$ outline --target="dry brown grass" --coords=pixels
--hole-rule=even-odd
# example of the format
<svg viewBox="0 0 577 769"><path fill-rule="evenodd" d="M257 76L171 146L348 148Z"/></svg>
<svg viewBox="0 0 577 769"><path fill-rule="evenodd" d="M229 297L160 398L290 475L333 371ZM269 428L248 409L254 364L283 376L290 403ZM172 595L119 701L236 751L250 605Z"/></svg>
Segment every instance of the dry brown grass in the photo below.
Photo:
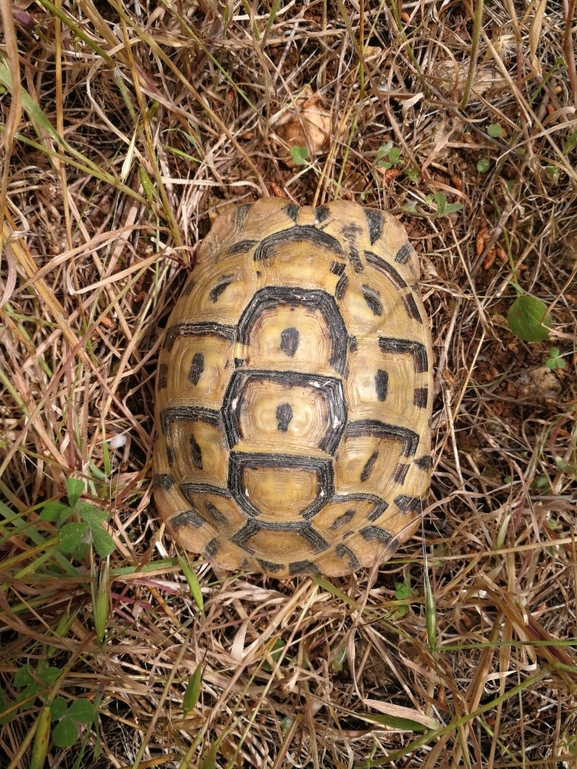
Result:
<svg viewBox="0 0 577 769"><path fill-rule="evenodd" d="M84 698L98 705L97 717L69 750L48 744L47 767L427 767L577 767L576 545L575 317L577 300L576 87L573 3L417 4L298 3L248 4L95 2L15 4L12 30L9 0L2 0L4 30L0 82L14 85L0 96L3 147L0 407L1 687L0 766L18 769L41 757L47 702ZM228 201L245 201L276 193L306 204L343 197L382 206L401 216L422 258L437 361L435 416L436 462L430 509L416 538L378 571L333 581L303 577L281 582L252 575L222 575L200 560L193 563L205 605L201 611L183 574L174 545L159 526L150 494L154 365L164 323L212 214ZM56 526L38 519L48 499L64 500L68 478L84 479L91 500L109 515L108 529L117 546L108 563L90 555L72 564L58 552ZM317 95L316 107L330 117L330 142L300 166L290 166L282 128L308 84ZM505 323L515 276L524 290L551 305L554 324L549 343L523 343L513 336ZM197 704L184 714L183 694L199 664L202 675ZM24 668L39 683L19 707L15 673ZM437 217L427 196L441 193L463 210ZM391 143L401 150L399 163L386 170L379 147ZM544 369L552 345L559 348L567 367ZM427 730L412 730L390 718L410 712ZM502 136L488 136L490 124L501 125ZM482 158L491 164L486 174L476 170ZM414 204L426 217L402 212ZM56 678L41 682L50 665Z"/></svg>

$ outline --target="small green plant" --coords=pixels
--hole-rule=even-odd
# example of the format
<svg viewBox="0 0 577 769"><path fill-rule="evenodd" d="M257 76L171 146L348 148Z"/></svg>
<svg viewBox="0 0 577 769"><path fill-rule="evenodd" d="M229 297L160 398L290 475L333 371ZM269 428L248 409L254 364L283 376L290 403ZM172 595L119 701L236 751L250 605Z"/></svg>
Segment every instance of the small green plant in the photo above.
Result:
<svg viewBox="0 0 577 769"><path fill-rule="evenodd" d="M577 478L577 468L575 465L559 456L555 456L555 468L557 472L562 473L567 473L573 475Z"/></svg>
<svg viewBox="0 0 577 769"><path fill-rule="evenodd" d="M409 611L407 603L412 599L414 599L418 596L409 584L404 582L397 582L395 585L395 596L396 600L404 603L398 606L395 611L395 615L398 617L404 617Z"/></svg>
<svg viewBox="0 0 577 769"><path fill-rule="evenodd" d="M418 182L419 176L418 170L414 167L409 167L405 169L404 173L407 178L412 184L416 184Z"/></svg>
<svg viewBox="0 0 577 769"><path fill-rule="evenodd" d="M331 667L334 672L339 673L343 671L346 658L346 649L343 645L337 652L331 662Z"/></svg>
<svg viewBox="0 0 577 769"><path fill-rule="evenodd" d="M70 747L75 743L79 736L79 729L77 724L88 725L94 721L95 714L94 705L88 700L84 698L79 698L73 701L68 706L64 697L56 697L50 706L50 713L51 721L59 720L54 730L52 736L55 746L62 748Z"/></svg>
<svg viewBox="0 0 577 769"><path fill-rule="evenodd" d="M541 492L545 490L549 490L550 486L549 479L547 475L541 474L533 481L532 486L533 490L538 491L536 492Z"/></svg>
<svg viewBox="0 0 577 769"><path fill-rule="evenodd" d="M500 138L503 134L503 129L501 125L497 124L490 124L487 128L487 133L490 137L495 138Z"/></svg>
<svg viewBox="0 0 577 769"><path fill-rule="evenodd" d="M277 663L281 655L282 651L286 645L286 643L283 639L279 638L275 640L270 653L270 659L275 663ZM268 660L264 660L263 665L263 669L267 672L272 672L272 667Z"/></svg>
<svg viewBox="0 0 577 769"><path fill-rule="evenodd" d="M487 173L490 169L491 165L490 161L486 158L481 158L477 163L476 167L478 172L483 173Z"/></svg>
<svg viewBox="0 0 577 769"><path fill-rule="evenodd" d="M22 688L15 701L20 705L20 710L27 710L34 706L37 695L55 682L61 674L62 671L57 667L53 666L47 666L41 662L36 670L28 666L23 666L16 671L14 678L14 688Z"/></svg>
<svg viewBox="0 0 577 769"><path fill-rule="evenodd" d="M543 341L547 339L552 325L552 320L545 303L535 297L528 295L519 295L511 306L507 316L507 322L510 329L518 338L524 341Z"/></svg>
<svg viewBox="0 0 577 769"><path fill-rule="evenodd" d="M389 142L380 146L377 151L376 164L385 169L389 169L400 162L401 150L392 143Z"/></svg>
<svg viewBox="0 0 577 769"><path fill-rule="evenodd" d="M549 352L549 356L545 363L546 366L551 370L555 370L556 368L563 369L566 367L566 362L561 355L559 348L555 347L551 347Z"/></svg>
<svg viewBox="0 0 577 769"><path fill-rule="evenodd" d="M309 156L309 152L307 147L303 147L295 145L292 145L290 149L291 158L294 164L298 166L304 165Z"/></svg>
<svg viewBox="0 0 577 769"><path fill-rule="evenodd" d="M546 166L544 170L548 177L551 182L557 182L560 176L559 169L553 166Z"/></svg>
<svg viewBox="0 0 577 769"><path fill-rule="evenodd" d="M401 149L397 147L391 142L388 142L379 146L374 164L381 169L387 170L401 166ZM418 169L413 166L406 166L403 170L404 176L413 184L417 184L419 177Z"/></svg>
<svg viewBox="0 0 577 769"><path fill-rule="evenodd" d="M426 211L419 207L414 203L405 205L404 210L414 215L432 218L439 218L460 211L463 207L461 203L448 203L445 194L440 192L435 194L429 194L426 199L425 203L432 211Z"/></svg>
<svg viewBox="0 0 577 769"><path fill-rule="evenodd" d="M577 131L572 131L568 136L565 142L563 149L563 154L568 154L577 144Z"/></svg>
<svg viewBox="0 0 577 769"><path fill-rule="evenodd" d="M15 712L8 712L12 704L5 690L0 686L0 727L10 722L14 716Z"/></svg>
<svg viewBox="0 0 577 769"><path fill-rule="evenodd" d="M76 559L83 559L92 543L99 556L106 557L112 553L115 547L113 539L103 526L108 517L106 513L100 510L91 504L80 499L84 491L84 481L70 478L66 483L69 505L52 501L45 504L40 514L40 519L45 522L55 523L59 531L59 548L61 552ZM82 520L68 522L73 517Z"/></svg>

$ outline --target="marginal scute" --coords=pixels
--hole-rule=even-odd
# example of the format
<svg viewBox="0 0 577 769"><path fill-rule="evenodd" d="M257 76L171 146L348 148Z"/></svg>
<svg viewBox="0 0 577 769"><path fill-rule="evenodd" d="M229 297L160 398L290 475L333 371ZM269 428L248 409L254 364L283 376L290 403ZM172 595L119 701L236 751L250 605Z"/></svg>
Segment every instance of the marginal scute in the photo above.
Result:
<svg viewBox="0 0 577 769"><path fill-rule="evenodd" d="M280 578L309 574L339 576L383 561L415 532L425 504L432 466L429 425L432 405L431 337L417 286L419 271L417 255L400 223L388 213L341 201L310 208L273 197L252 204L225 207L197 252L197 262L169 320L159 358L156 395L157 440L154 453L153 488L159 512L182 545L229 570L252 569Z"/></svg>

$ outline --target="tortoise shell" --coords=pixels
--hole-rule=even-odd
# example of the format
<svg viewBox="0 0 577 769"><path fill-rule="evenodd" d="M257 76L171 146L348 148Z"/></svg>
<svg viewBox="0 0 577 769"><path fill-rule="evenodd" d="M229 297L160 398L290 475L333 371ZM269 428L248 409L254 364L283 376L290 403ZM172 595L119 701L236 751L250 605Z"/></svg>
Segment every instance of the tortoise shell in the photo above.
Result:
<svg viewBox="0 0 577 769"><path fill-rule="evenodd" d="M184 547L207 557L227 569L252 569L279 577L315 572L336 577L386 559L417 527L430 481L431 345L428 323L416 285L419 275L418 259L401 224L392 215L344 201L312 208L269 197L252 205L240 205L219 216L199 250L196 265L170 316L158 365L156 411L158 435L154 456L154 490L159 511Z"/></svg>

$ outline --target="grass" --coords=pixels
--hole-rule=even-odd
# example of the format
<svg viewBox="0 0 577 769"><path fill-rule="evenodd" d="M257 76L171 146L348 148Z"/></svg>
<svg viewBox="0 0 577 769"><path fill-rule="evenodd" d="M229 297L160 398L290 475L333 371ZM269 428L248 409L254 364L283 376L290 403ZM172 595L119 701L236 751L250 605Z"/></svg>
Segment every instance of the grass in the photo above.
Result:
<svg viewBox="0 0 577 769"><path fill-rule="evenodd" d="M0 362L0 767L203 767L546 767L577 766L575 701L577 695L575 525L577 508L576 349L577 262L575 4L398 4L392 3L147 4L79 1L14 6L1 0L4 38L0 54L2 264ZM435 473L421 532L380 569L334 580L304 577L281 581L250 574L227 574L179 550L156 518L150 491L155 363L164 324L212 216L229 202L248 202L269 193L312 205L340 197L386 208L402 218L420 255L435 347ZM518 295L536 330L513 334L506 318ZM295 140L309 104L314 104L320 134ZM544 311L551 313L548 332L540 325Z"/></svg>

